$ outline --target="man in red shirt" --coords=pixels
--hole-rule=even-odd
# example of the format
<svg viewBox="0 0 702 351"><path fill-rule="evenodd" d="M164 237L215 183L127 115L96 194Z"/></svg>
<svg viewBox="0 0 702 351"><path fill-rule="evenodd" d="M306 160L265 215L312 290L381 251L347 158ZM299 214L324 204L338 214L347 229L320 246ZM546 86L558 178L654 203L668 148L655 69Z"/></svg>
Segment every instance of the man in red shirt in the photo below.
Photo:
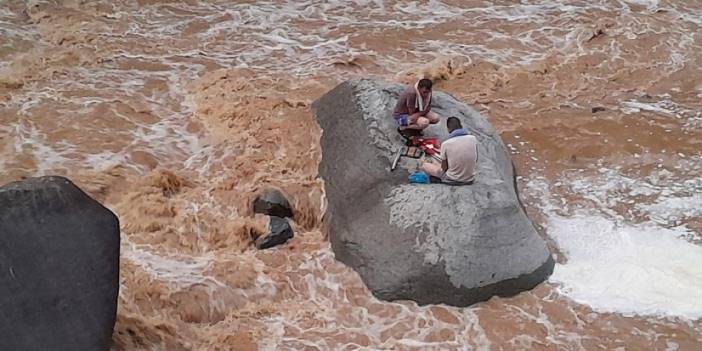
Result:
<svg viewBox="0 0 702 351"><path fill-rule="evenodd" d="M431 111L431 107L432 81L428 79L421 79L413 86L408 86L400 96L394 110L393 116L399 125L399 130L404 130L408 129L421 130L425 129L430 124L435 124L439 122L439 116Z"/></svg>

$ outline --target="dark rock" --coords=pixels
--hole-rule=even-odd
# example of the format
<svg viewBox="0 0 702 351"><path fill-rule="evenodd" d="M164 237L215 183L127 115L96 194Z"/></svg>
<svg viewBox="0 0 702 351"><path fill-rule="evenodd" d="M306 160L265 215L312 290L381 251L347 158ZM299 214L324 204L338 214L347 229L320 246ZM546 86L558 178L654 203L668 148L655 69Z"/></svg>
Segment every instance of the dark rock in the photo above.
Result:
<svg viewBox="0 0 702 351"><path fill-rule="evenodd" d="M278 190L274 189L268 189L257 195L253 202L254 213L259 213L272 216L293 218L293 212L289 203L285 196Z"/></svg>
<svg viewBox="0 0 702 351"><path fill-rule="evenodd" d="M118 290L120 237L118 219L114 214L83 192L67 179L60 177L41 177L8 184L0 188L0 350L55 350L92 351L109 349L116 316Z"/></svg>
<svg viewBox="0 0 702 351"><path fill-rule="evenodd" d="M402 142L391 114L397 98L404 86L360 78L341 84L313 104L314 113L323 131L321 141L323 157L318 171L325 181L325 192L328 205L325 219L335 257L355 269L372 292L381 299L392 300L411 299L421 304L440 303L462 306L485 300L495 295L509 296L532 288L547 278L553 270L554 262L546 246L520 205L511 159L499 135L476 111L443 92L434 91L432 110L442 116L442 122L427 129L424 134L446 140L445 118L449 116L460 117L464 126L480 141L476 180L471 186L449 186L442 184L407 184L407 173L416 165L416 161L402 159L395 172L390 172L393 155Z"/></svg>
<svg viewBox="0 0 702 351"><path fill-rule="evenodd" d="M258 249L265 249L283 244L294 236L294 232L287 219L275 216L269 216L269 233L266 234L260 237L256 240L255 244Z"/></svg>
<svg viewBox="0 0 702 351"><path fill-rule="evenodd" d="M605 111L607 110L603 107L593 107L591 110L592 113L603 112L601 111Z"/></svg>

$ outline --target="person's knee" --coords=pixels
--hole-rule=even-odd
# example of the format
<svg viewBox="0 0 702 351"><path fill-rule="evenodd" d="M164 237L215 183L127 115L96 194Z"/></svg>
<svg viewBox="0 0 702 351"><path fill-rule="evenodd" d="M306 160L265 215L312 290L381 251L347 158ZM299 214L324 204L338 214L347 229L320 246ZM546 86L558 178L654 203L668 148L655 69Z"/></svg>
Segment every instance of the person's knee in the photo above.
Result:
<svg viewBox="0 0 702 351"><path fill-rule="evenodd" d="M437 169L435 165L431 163L426 162L421 165L421 169L431 176L437 176Z"/></svg>
<svg viewBox="0 0 702 351"><path fill-rule="evenodd" d="M438 115L432 112L429 112L426 117L428 118L431 124L436 124L440 122L440 119Z"/></svg>
<svg viewBox="0 0 702 351"><path fill-rule="evenodd" d="M417 123L416 123L419 127L423 129L427 127L430 123L430 120L424 117L421 117L417 119Z"/></svg>

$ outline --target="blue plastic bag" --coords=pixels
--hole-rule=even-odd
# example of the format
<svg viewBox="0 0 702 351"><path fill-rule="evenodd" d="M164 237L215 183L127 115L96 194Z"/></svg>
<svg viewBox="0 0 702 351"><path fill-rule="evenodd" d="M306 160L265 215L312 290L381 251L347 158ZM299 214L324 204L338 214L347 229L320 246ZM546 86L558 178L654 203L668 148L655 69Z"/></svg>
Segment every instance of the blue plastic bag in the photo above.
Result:
<svg viewBox="0 0 702 351"><path fill-rule="evenodd" d="M430 182L429 176L424 172L422 171L413 171L409 176L409 182L412 183L425 184L429 184Z"/></svg>

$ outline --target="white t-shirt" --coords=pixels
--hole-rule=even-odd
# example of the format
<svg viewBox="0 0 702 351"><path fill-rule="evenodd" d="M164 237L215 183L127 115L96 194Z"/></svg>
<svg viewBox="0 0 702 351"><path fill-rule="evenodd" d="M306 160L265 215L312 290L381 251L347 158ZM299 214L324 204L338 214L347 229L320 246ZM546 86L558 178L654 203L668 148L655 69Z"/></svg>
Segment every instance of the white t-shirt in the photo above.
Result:
<svg viewBox="0 0 702 351"><path fill-rule="evenodd" d="M474 180L476 160L477 160L477 140L475 136L471 135L464 135L451 138L443 142L441 146L441 155L442 159L448 160L448 168L444 175L450 180L461 182L470 182Z"/></svg>

